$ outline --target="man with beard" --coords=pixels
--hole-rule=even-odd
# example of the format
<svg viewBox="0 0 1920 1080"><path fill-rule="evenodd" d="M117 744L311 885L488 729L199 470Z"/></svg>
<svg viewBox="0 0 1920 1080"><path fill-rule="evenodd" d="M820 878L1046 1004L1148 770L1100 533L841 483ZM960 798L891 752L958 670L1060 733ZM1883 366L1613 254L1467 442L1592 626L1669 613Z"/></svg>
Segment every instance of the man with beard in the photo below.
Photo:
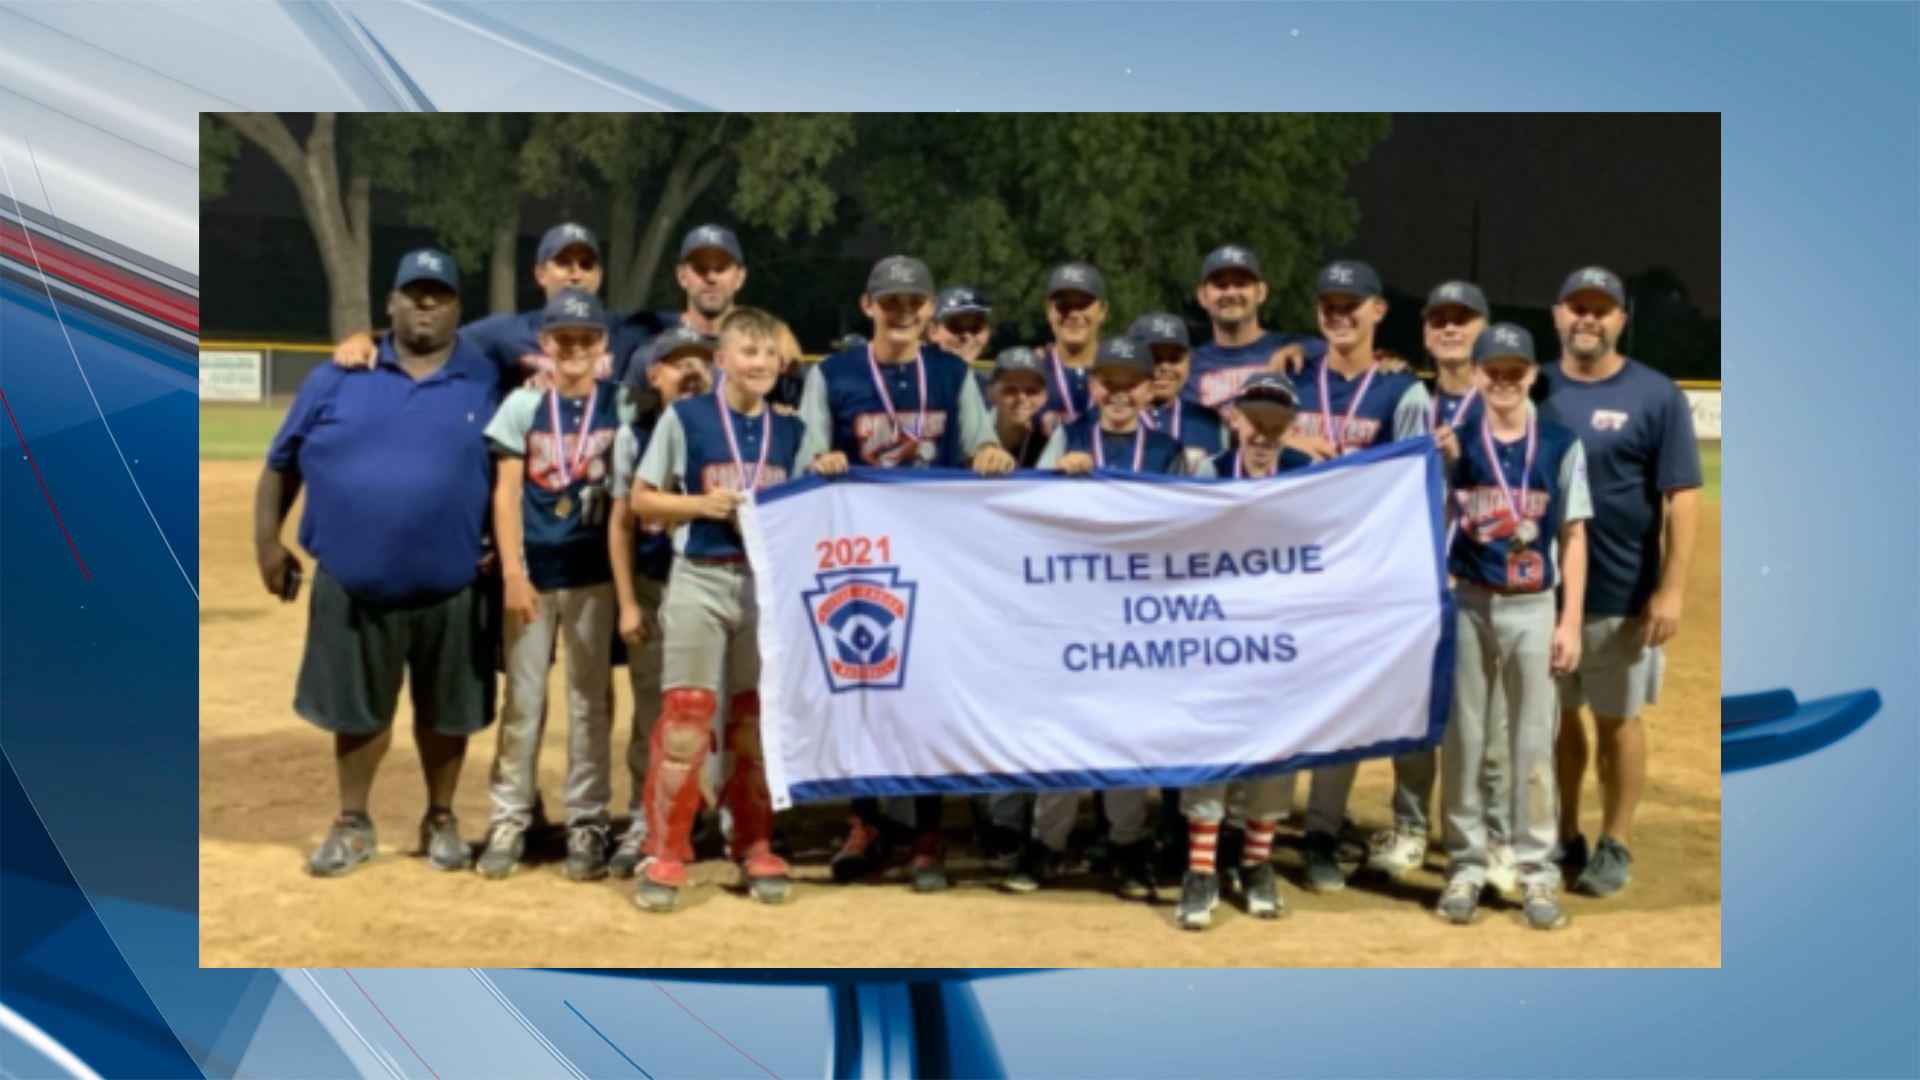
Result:
<svg viewBox="0 0 1920 1080"><path fill-rule="evenodd" d="M1057 267L1049 277L1046 313L1054 341L1041 353L1050 378L1048 400L1040 415L1041 432L1049 436L1059 427L1087 413L1091 405L1088 375L1098 349L1100 330L1108 312L1104 276L1090 264L1075 262Z"/></svg>
<svg viewBox="0 0 1920 1080"><path fill-rule="evenodd" d="M1262 329L1259 311L1269 294L1256 253L1244 247L1230 244L1217 249L1204 258L1196 298L1212 321L1213 340L1193 350L1191 378L1180 394L1188 402L1218 411L1229 407L1246 379L1259 371L1274 370L1297 375L1303 362L1315 361L1326 353L1326 342L1321 338Z"/></svg>
<svg viewBox="0 0 1920 1080"><path fill-rule="evenodd" d="M1696 535L1701 468L1689 404L1672 380L1617 351L1627 318L1623 285L1613 272L1595 266L1572 274L1563 285L1554 313L1563 356L1541 372L1545 393L1539 413L1572 429L1584 446L1593 508L1579 667L1559 682L1561 720L1556 749L1563 868L1578 891L1601 897L1617 895L1631 880L1630 828L1645 785L1647 743L1639 717L1644 705L1657 700L1664 644L1677 634ZM1603 807L1602 831L1589 859L1579 824L1580 795L1589 755L1581 714L1584 705L1594 712Z"/></svg>
<svg viewBox="0 0 1920 1080"><path fill-rule="evenodd" d="M429 249L411 252L401 262L387 306L395 329L380 341L373 370L355 375L324 365L308 375L267 455L255 499L255 547L262 580L269 592L291 602L299 583L297 561L280 540L285 519L303 486L307 495L299 542L316 560L305 649L293 703L298 714L332 735L341 812L307 866L314 876L344 875L376 854L375 826L368 812L371 785L391 741L391 727L403 681L411 691L415 735L429 798L419 837L430 867L452 871L472 864L452 809L468 738L492 722L495 689L481 565L493 467L482 432L498 401L498 370L456 336L459 313L458 275L451 255Z"/></svg>
<svg viewBox="0 0 1920 1080"><path fill-rule="evenodd" d="M630 824L609 861L609 873L618 878L632 877L639 865L647 828L641 801L654 719L660 714L662 659L658 612L673 560L671 532L661 523L641 520L631 513L630 501L635 473L660 415L676 401L708 393L712 383L713 340L683 324L655 338L647 347L644 366L628 370L629 382L643 373L658 406L620 430L613 451L609 541L619 613L619 631L626 644L634 708L627 757L633 787Z"/></svg>

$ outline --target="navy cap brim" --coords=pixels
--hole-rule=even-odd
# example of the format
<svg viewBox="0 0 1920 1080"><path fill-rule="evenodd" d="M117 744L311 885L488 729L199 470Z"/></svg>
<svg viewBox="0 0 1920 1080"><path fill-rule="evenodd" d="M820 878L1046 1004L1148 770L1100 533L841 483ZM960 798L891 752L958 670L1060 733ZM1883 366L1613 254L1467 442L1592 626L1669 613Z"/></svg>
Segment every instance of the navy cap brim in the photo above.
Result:
<svg viewBox="0 0 1920 1080"><path fill-rule="evenodd" d="M1802 703L1788 690L1760 694L1723 697L1722 772L1731 772L1773 764L1810 754L1844 738L1862 726L1882 708L1879 694L1870 690Z"/></svg>

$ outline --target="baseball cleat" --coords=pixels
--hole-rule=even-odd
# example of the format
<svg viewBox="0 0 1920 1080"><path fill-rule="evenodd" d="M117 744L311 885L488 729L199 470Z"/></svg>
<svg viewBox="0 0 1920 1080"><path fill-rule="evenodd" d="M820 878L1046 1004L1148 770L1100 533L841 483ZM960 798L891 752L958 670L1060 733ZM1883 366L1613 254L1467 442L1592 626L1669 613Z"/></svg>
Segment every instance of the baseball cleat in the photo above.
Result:
<svg viewBox="0 0 1920 1080"><path fill-rule="evenodd" d="M1155 899L1156 891L1151 865L1152 855L1150 841L1143 840L1113 847L1113 873L1116 892L1124 899L1151 901Z"/></svg>
<svg viewBox="0 0 1920 1080"><path fill-rule="evenodd" d="M1303 852L1305 886L1311 891L1318 893L1329 893L1343 890L1346 883L1344 870L1336 859L1336 840L1328 833L1316 832L1306 835Z"/></svg>
<svg viewBox="0 0 1920 1080"><path fill-rule="evenodd" d="M636 874L644 859L641 849L644 842L644 835L634 830L628 830L621 838L613 854L609 857L607 866L610 876L621 879L630 879Z"/></svg>
<svg viewBox="0 0 1920 1080"><path fill-rule="evenodd" d="M1589 851L1584 835L1576 833L1571 840L1566 840L1556 846L1551 856L1551 861L1560 869L1563 880L1572 881L1577 880L1589 861Z"/></svg>
<svg viewBox="0 0 1920 1080"><path fill-rule="evenodd" d="M1278 891L1277 876L1270 862L1242 865L1240 873L1243 893L1249 914L1257 918L1268 919L1280 919L1287 913Z"/></svg>
<svg viewBox="0 0 1920 1080"><path fill-rule="evenodd" d="M481 876L491 879L504 879L513 873L524 854L526 838L526 831L518 824L508 821L496 822L490 830L486 846L475 867Z"/></svg>
<svg viewBox="0 0 1920 1080"><path fill-rule="evenodd" d="M1029 842L1021 857L1018 867L1003 883L1003 888L1014 893L1029 893L1037 891L1059 876L1064 862L1062 855L1049 849L1041 842L1035 840Z"/></svg>
<svg viewBox="0 0 1920 1080"><path fill-rule="evenodd" d="M1511 846L1504 843L1499 843L1489 846L1486 885L1505 901L1516 902L1520 899L1521 892L1518 881L1518 868Z"/></svg>
<svg viewBox="0 0 1920 1080"><path fill-rule="evenodd" d="M1560 930L1570 925L1570 919L1561 906L1557 884L1549 881L1536 881L1526 886L1521 914L1524 921L1530 928L1545 931Z"/></svg>
<svg viewBox="0 0 1920 1080"><path fill-rule="evenodd" d="M1476 919L1482 886L1464 877L1454 877L1448 882L1433 911L1436 917L1457 925L1471 925Z"/></svg>
<svg viewBox="0 0 1920 1080"><path fill-rule="evenodd" d="M635 894L635 904L644 910L654 912L670 912L677 909L681 891L689 884L685 864L667 859L656 858L649 860L640 875Z"/></svg>
<svg viewBox="0 0 1920 1080"><path fill-rule="evenodd" d="M314 876L328 877L345 875L360 864L373 858L377 850L376 833L371 819L364 814L344 813L332 825L327 836L310 857L307 871Z"/></svg>
<svg viewBox="0 0 1920 1080"><path fill-rule="evenodd" d="M1181 894L1176 908L1175 919L1177 927L1188 930L1203 930L1211 926L1213 909L1217 906L1220 894L1218 875L1201 871L1188 870L1183 878Z"/></svg>
<svg viewBox="0 0 1920 1080"><path fill-rule="evenodd" d="M457 871L469 869L473 863L473 849L461 838L457 817L448 810L438 813L430 813L420 823L420 846L432 868L444 871Z"/></svg>
<svg viewBox="0 0 1920 1080"><path fill-rule="evenodd" d="M784 904L794 898L789 865L784 859L772 853L769 847L759 847L749 853L740 866L746 879L748 894L754 901L765 904Z"/></svg>
<svg viewBox="0 0 1920 1080"><path fill-rule="evenodd" d="M1022 850L1022 837L1018 830L1003 826L992 826L986 838L984 858L988 869L1001 873L1009 873L1017 868Z"/></svg>
<svg viewBox="0 0 1920 1080"><path fill-rule="evenodd" d="M1575 882L1576 890L1598 898L1609 898L1618 894L1632 881L1632 856L1628 848L1611 837L1603 835L1595 846L1592 856Z"/></svg>
<svg viewBox="0 0 1920 1080"><path fill-rule="evenodd" d="M831 860L830 867L832 875L837 882L847 884L878 870L884 851L884 842L879 829L856 818L850 820L849 834Z"/></svg>
<svg viewBox="0 0 1920 1080"><path fill-rule="evenodd" d="M943 847L940 834L936 829L920 833L915 839L914 852L909 869L911 884L914 892L931 893L945 890L949 884L943 861Z"/></svg>
<svg viewBox="0 0 1920 1080"><path fill-rule="evenodd" d="M564 868L567 878L576 881L591 881L607 877L609 872L607 855L608 831L601 823L570 826L568 836L568 853Z"/></svg>
<svg viewBox="0 0 1920 1080"><path fill-rule="evenodd" d="M1367 839L1357 821L1350 816L1342 818L1341 826L1335 838L1333 853L1334 860L1344 866L1357 866L1366 860L1368 853Z"/></svg>
<svg viewBox="0 0 1920 1080"><path fill-rule="evenodd" d="M1366 864L1369 870L1383 875L1392 881L1399 882L1412 872L1423 867L1428 846L1428 838L1423 828L1402 824L1393 829L1377 831L1370 839L1368 845L1371 852Z"/></svg>

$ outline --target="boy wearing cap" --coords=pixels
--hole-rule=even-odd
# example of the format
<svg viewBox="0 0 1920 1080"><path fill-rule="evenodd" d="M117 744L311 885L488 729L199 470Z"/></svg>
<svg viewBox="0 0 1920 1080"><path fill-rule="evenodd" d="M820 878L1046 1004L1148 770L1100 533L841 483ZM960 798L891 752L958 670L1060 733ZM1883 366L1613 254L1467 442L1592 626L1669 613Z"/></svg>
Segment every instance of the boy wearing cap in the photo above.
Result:
<svg viewBox="0 0 1920 1080"><path fill-rule="evenodd" d="M923 261L896 255L879 261L873 268L860 306L874 326L871 343L827 357L810 371L800 410L809 442L800 455L824 475L837 475L853 464L874 467L972 468L983 476L1000 476L1014 469L1015 459L1000 445L969 367L955 355L924 345L924 330L933 310L934 282ZM878 868L886 854L878 799L854 799L849 834L831 863L836 881L850 882ZM916 836L910 873L916 891L937 891L946 887L938 795L915 797Z"/></svg>
<svg viewBox="0 0 1920 1080"><path fill-rule="evenodd" d="M418 830L429 867L462 870L473 861L452 809L468 739L492 722L495 685L489 657L488 592L480 571L492 466L481 429L498 401L498 371L457 338L459 281L453 257L428 248L404 256L386 305L394 330L381 339L372 371L353 375L325 364L307 376L268 452L258 483L254 509L256 559L267 591L286 600L297 585L298 562L281 540L286 517L304 488L306 499L299 544L316 558L304 650L293 704L298 715L331 734L341 812L306 866L316 876L342 875L375 856L377 844L368 799L389 743L402 682L409 686L428 807Z"/></svg>
<svg viewBox="0 0 1920 1080"><path fill-rule="evenodd" d="M1088 375L1100 344L1100 331L1109 310L1103 274L1085 262L1071 262L1055 268L1049 276L1046 313L1054 341L1040 353L1049 381L1049 396L1040 416L1041 430L1047 435L1087 414L1092 406Z"/></svg>
<svg viewBox="0 0 1920 1080"><path fill-rule="evenodd" d="M974 287L962 285L943 290L937 298L933 318L928 329L928 341L936 348L944 350L971 364L979 362L990 340L992 331L991 308L982 294Z"/></svg>
<svg viewBox="0 0 1920 1080"><path fill-rule="evenodd" d="M1430 398L1421 382L1408 371L1387 371L1375 357L1374 335L1387 310L1380 278L1369 264L1345 259L1323 268L1317 276L1318 320L1329 349L1299 382L1300 411L1294 429L1335 456L1428 434ZM1304 856L1306 886L1313 892L1330 892L1344 888L1346 878L1338 857L1337 835L1342 831L1351 790L1358 773L1357 762L1314 769L1307 816ZM1427 831L1426 806L1395 806L1395 819L1424 840ZM1411 778L1397 787L1415 791L1421 786ZM1406 768L1405 759L1396 759L1396 768Z"/></svg>
<svg viewBox="0 0 1920 1080"><path fill-rule="evenodd" d="M565 794L569 849L564 872L573 880L592 880L606 875L610 783L610 655L615 609L607 531L610 499L606 486L611 448L621 425L617 384L595 377L606 346L606 317L598 299L587 291L563 288L549 301L540 338L553 366L554 386L548 390L521 388L508 397L486 430L498 460L494 505L495 532L505 579L507 696L492 780L493 822L478 868L486 878L505 878L520 861L533 814L542 715L556 639L563 639L569 711L569 763Z"/></svg>
<svg viewBox="0 0 1920 1080"><path fill-rule="evenodd" d="M609 872L617 878L631 877L638 867L647 830L642 797L653 720L659 715L661 702L661 638L657 613L673 560L672 537L663 523L636 518L630 504L634 475L662 413L676 401L706 393L711 387L712 340L682 325L657 337L646 347L644 374L657 407L621 427L613 446L609 548L619 612L618 629L627 646L627 660L632 688L633 710L627 759L632 786L630 825L609 860ZM629 385L638 370L629 371Z"/></svg>
<svg viewBox="0 0 1920 1080"><path fill-rule="evenodd" d="M1242 246L1229 244L1213 251L1204 258L1195 297L1211 319L1213 339L1193 351L1191 380L1181 393L1185 401L1219 411L1230 405L1242 383L1254 373L1273 369L1283 353L1296 357L1294 363L1317 361L1326 351L1325 339L1262 329L1259 310L1269 294L1256 253Z"/></svg>
<svg viewBox="0 0 1920 1080"><path fill-rule="evenodd" d="M1289 813L1295 789L1295 774L1287 773L1246 782L1239 812L1244 819L1245 841L1238 851L1229 851L1222 843L1222 826L1227 817L1229 784L1211 784L1183 790L1178 804L1187 822L1188 862L1175 915L1176 926L1190 930L1207 929L1221 893L1222 875L1217 868L1220 858L1232 859L1230 880L1237 880L1251 916L1276 920L1286 914L1270 859L1277 824ZM1288 377L1273 371L1251 374L1232 403L1230 420L1238 440L1238 447L1220 452L1210 463L1214 474L1225 479L1261 480L1314 464L1312 456L1284 444L1298 410L1298 394Z"/></svg>
<svg viewBox="0 0 1920 1080"><path fill-rule="evenodd" d="M666 410L640 464L631 501L634 515L673 524L676 557L660 615L664 639L662 712L653 726L644 797L647 860L634 899L644 911L673 912L687 886L693 821L703 797L699 778L709 753L721 687L729 691L724 742L734 763L719 794L732 819L731 855L742 867L750 897L762 903L783 903L792 897L788 864L772 851L773 812L764 773L758 696L757 605L754 580L738 531L736 512L749 493L786 482L805 464L802 423L776 411L765 399L781 368L778 320L755 309L736 309L723 321L716 359L726 377L717 392L679 400Z"/></svg>
<svg viewBox="0 0 1920 1080"><path fill-rule="evenodd" d="M1100 469L1167 475L1213 476L1211 461L1193 468L1178 441L1142 422L1141 409L1150 397L1154 366L1147 347L1129 338L1113 338L1100 342L1091 375L1100 392L1098 408L1053 432L1038 467L1058 470L1069 476L1087 476ZM1152 900L1154 889L1146 790L1140 789L1104 791L1116 891L1126 899ZM1032 837L1016 871L1003 884L1010 892L1036 892L1059 873L1081 793L1072 791L1044 791L1035 795Z"/></svg>
<svg viewBox="0 0 1920 1080"><path fill-rule="evenodd" d="M1470 427L1483 414L1484 404L1475 385L1472 357L1473 345L1486 324L1488 309L1483 292L1471 282L1451 281L1434 288L1422 310L1425 349L1438 370L1429 408L1429 424L1444 460L1452 464L1460 455L1456 431ZM1437 760L1433 750L1421 750L1395 759L1395 827L1378 831L1369 838L1368 868L1396 882L1423 864L1429 844L1427 817L1437 779ZM1503 896L1514 892L1515 881L1502 810L1494 814L1494 841L1490 881ZM1490 741L1484 768L1489 789L1504 791L1505 755L1497 739ZM1491 731L1504 731L1504 711L1490 719Z"/></svg>
<svg viewBox="0 0 1920 1080"><path fill-rule="evenodd" d="M1529 409L1528 392L1538 372L1528 331L1502 322L1483 331L1472 350L1486 409L1478 422L1460 429L1460 456L1450 471L1455 527L1447 567L1457 583L1457 656L1452 712L1445 736L1443 810L1449 880L1434 910L1441 918L1461 926L1473 922L1490 865L1481 775L1492 700L1505 699L1512 778L1507 809L1526 925L1539 930L1560 930L1570 921L1559 903L1559 871L1551 859L1556 837L1553 746L1556 721L1553 679L1577 669L1580 657L1587 559L1584 523L1592 515L1582 445L1568 428ZM1564 584L1564 600L1556 617L1554 589Z"/></svg>
<svg viewBox="0 0 1920 1080"><path fill-rule="evenodd" d="M1001 447L1015 458L1016 468L1029 470L1037 467L1048 441L1047 436L1040 432L1037 419L1048 394L1046 372L1038 356L1029 348L1015 347L1003 351L995 360L987 392L994 431Z"/></svg>
<svg viewBox="0 0 1920 1080"><path fill-rule="evenodd" d="M1540 373L1546 392L1539 410L1575 431L1586 452L1595 511L1590 530L1591 571L1586 584L1584 642L1580 667L1560 681L1559 777L1565 864L1577 890L1606 898L1626 888L1632 877L1631 827L1646 781L1647 732L1639 720L1644 705L1657 701L1664 644L1678 632L1697 529L1701 469L1691 410L1679 388L1659 372L1618 352L1627 317L1623 284L1610 270L1592 266L1569 275L1554 311L1562 357ZM1594 713L1598 774L1603 802L1602 829L1589 861L1578 812L1590 747L1581 714L1585 705Z"/></svg>
<svg viewBox="0 0 1920 1080"><path fill-rule="evenodd" d="M1188 327L1184 319L1174 313L1154 312L1137 318L1127 336L1149 348L1156 368L1151 386L1152 399L1141 418L1151 426L1170 435L1183 446L1192 465L1211 459L1229 447L1228 429L1217 412L1187 399L1184 394L1191 373L1192 357Z"/></svg>

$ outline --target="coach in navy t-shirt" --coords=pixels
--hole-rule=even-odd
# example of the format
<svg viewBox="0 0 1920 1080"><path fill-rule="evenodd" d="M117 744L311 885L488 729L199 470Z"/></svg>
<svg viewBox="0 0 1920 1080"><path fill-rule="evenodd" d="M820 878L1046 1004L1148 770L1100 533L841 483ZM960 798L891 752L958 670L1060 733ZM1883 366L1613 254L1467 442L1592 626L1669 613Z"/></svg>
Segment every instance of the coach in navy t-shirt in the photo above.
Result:
<svg viewBox="0 0 1920 1080"><path fill-rule="evenodd" d="M1601 896L1615 895L1631 880L1630 831L1646 777L1646 735L1638 720L1643 705L1656 699L1661 673L1660 647L1677 633L1696 532L1701 471L1689 404L1672 380L1618 352L1617 343L1627 321L1622 282L1607 269L1591 268L1575 272L1564 284L1553 313L1562 344L1562 359L1543 369L1541 414L1572 429L1584 445L1592 503L1582 656L1578 669L1560 683L1562 718L1557 753L1563 851L1578 890ZM1579 715L1584 704L1595 714L1605 811L1601 834L1589 858L1579 827L1580 794L1589 747Z"/></svg>
<svg viewBox="0 0 1920 1080"><path fill-rule="evenodd" d="M296 689L295 710L333 736L342 811L308 865L315 875L342 875L373 856L376 844L367 801L380 759L385 753L403 681L410 686L416 741L428 781L429 808L420 828L431 866L444 870L464 869L472 860L451 809L468 738L492 721L494 679L480 567L493 468L482 432L498 401L498 368L456 338L459 310L457 270L449 254L421 249L404 257L387 306L394 330L379 342L374 368L363 373L323 364L305 380L268 454L255 499L255 545L263 582L269 591L290 600L297 563L280 539L284 521L303 485L308 495L299 542L316 560L305 649Z"/></svg>
<svg viewBox="0 0 1920 1080"><path fill-rule="evenodd" d="M1231 404L1244 380L1257 372L1269 370L1277 352L1289 345L1300 346L1305 361L1318 360L1328 348L1323 338L1262 329L1258 314L1269 293L1256 255L1244 246L1228 245L1214 250L1203 260L1196 298L1211 320L1214 339L1193 349L1190 378L1181 392L1182 399L1217 411Z"/></svg>

